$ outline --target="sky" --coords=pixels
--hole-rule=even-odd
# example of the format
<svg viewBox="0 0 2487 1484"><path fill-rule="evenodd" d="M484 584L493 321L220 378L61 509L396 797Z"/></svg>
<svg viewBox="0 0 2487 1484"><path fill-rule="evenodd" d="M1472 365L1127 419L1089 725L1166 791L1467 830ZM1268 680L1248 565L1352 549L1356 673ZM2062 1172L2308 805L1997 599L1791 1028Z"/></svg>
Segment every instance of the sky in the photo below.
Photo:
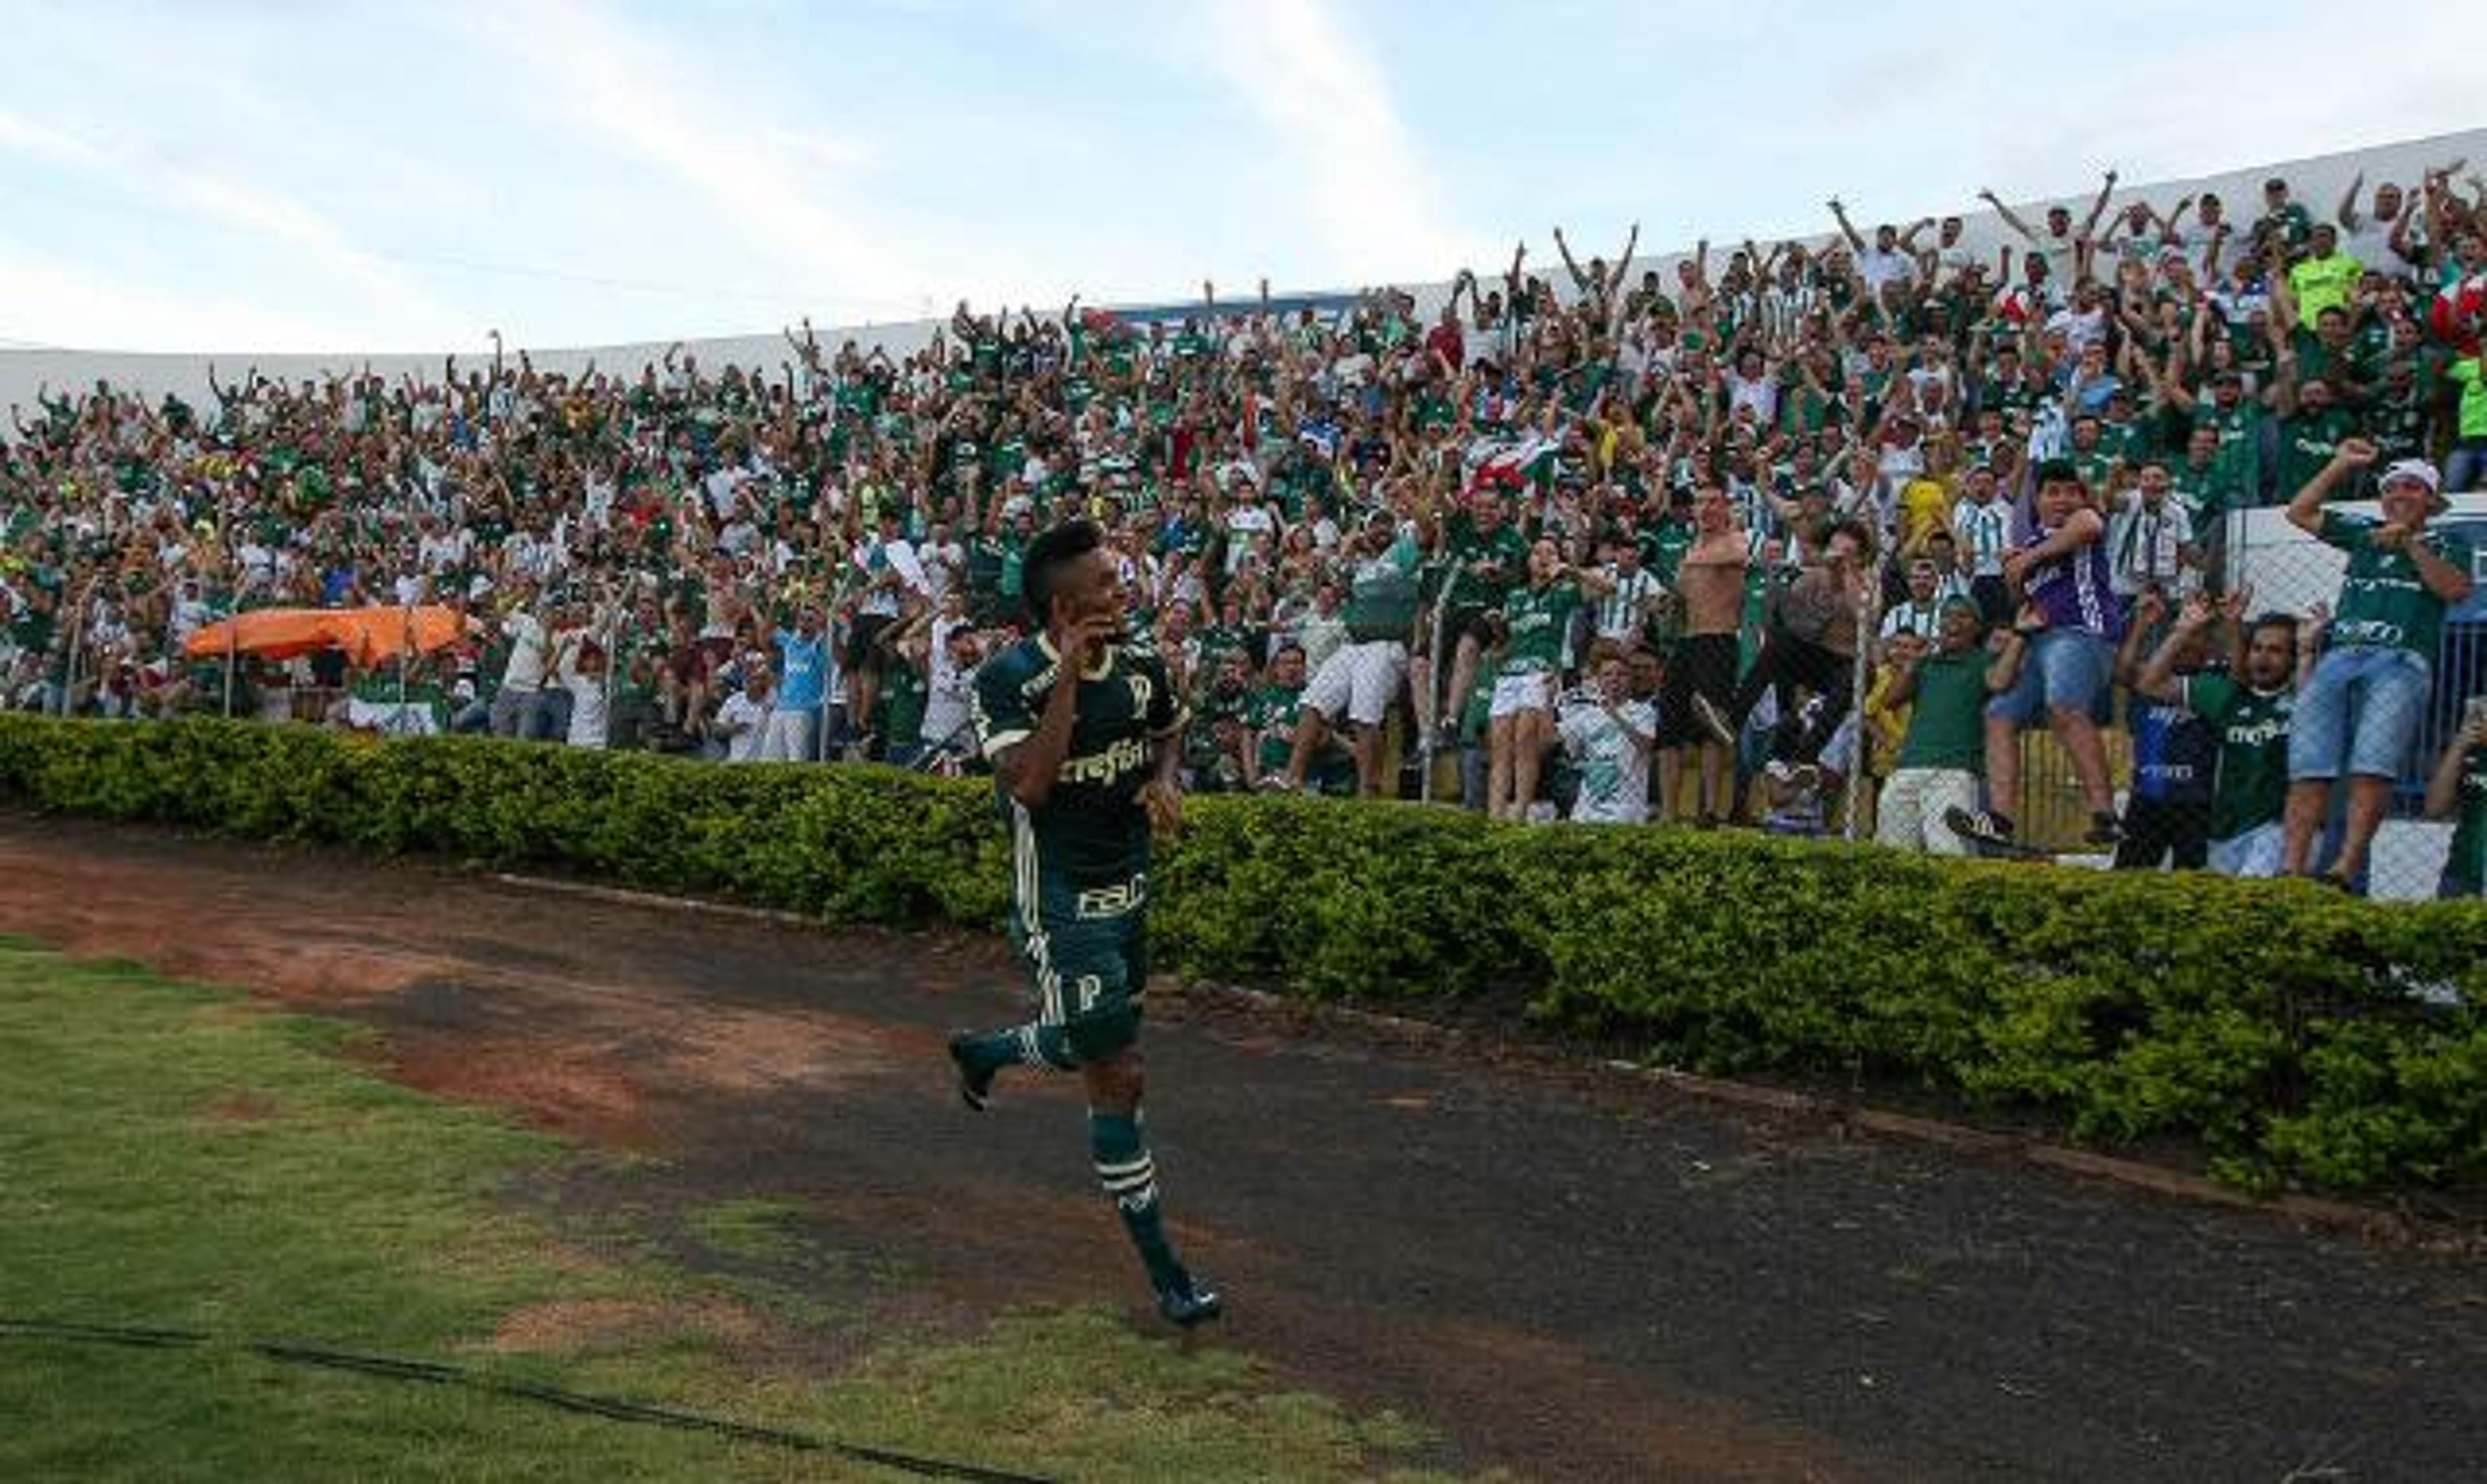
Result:
<svg viewBox="0 0 2487 1484"><path fill-rule="evenodd" d="M1861 225L1966 208L1982 185L2015 201L2086 195L2108 165L2141 182L2474 127L2487 121L2487 9L2469 0L2406 0L2388 11L2283 0L2222 8L2105 0L2055 9L1896 0L1880 5L1555 0L1471 6L1453 0L742 0L659 5L579 0L0 0L1 348L481 350L495 328L514 345L593 344L925 318L965 298L981 308L1193 298L1210 279L1221 295L1445 279L1461 264L1500 267L1520 238L1550 261L1551 228L1610 258L1636 220L1645 249L1828 231L1827 197L1842 195Z"/></svg>

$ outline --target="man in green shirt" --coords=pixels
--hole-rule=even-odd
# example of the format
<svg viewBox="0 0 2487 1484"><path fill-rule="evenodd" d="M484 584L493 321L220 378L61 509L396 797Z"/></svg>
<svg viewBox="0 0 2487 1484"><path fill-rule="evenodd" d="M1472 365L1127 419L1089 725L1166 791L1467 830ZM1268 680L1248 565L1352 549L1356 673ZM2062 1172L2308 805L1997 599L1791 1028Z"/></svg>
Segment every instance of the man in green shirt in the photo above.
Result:
<svg viewBox="0 0 2487 1484"><path fill-rule="evenodd" d="M2364 270L2357 259L2340 250L2336 226L2329 222L2317 222L2311 225L2307 255L2288 269L2288 282L2302 318L2311 323L2326 308L2346 309Z"/></svg>
<svg viewBox="0 0 2487 1484"><path fill-rule="evenodd" d="M1220 1313L1221 1298L1180 1264L1165 1229L1155 1168L1138 1120L1145 1083L1136 1042L1147 975L1145 919L1152 835L1171 832L1181 816L1175 778L1185 713L1162 658L1126 640L1129 596L1096 525L1076 519L1041 534L1026 550L1027 607L1038 630L982 665L974 684L974 719L1012 826L1015 882L1011 940L1030 969L1042 1006L1036 1019L1019 1027L955 1036L949 1047L964 1100L981 1111L1006 1065L1077 1072L1086 1086L1093 1165L1148 1273L1161 1315L1185 1329Z"/></svg>
<svg viewBox="0 0 2487 1484"><path fill-rule="evenodd" d="M2220 749L2209 817L2209 866L2216 873L2246 877L2275 877L2281 866L2291 720L2297 699L2295 681L2300 659L2312 655L2312 633L2302 636L2299 621L2282 614L2266 614L2247 628L2242 675L2212 670L2178 675L2177 657L2211 627L2219 616L2208 596L2194 595L2135 681L2136 692L2202 718L2220 732ZM2227 616L2233 620L2241 615L2232 598Z"/></svg>
<svg viewBox="0 0 2487 1484"><path fill-rule="evenodd" d="M2421 460L2401 460L2381 475L2381 520L2322 508L2327 496L2376 459L2371 442L2347 439L2321 472L2299 491L2286 512L2290 522L2348 555L2348 566L2326 639L2327 648L2301 694L2292 721L2282 866L2292 875L2306 872L2315 834L2329 811L2332 784L2346 774L2350 789L2347 824L2340 851L2323 878L2351 891L2361 881L2369 846L2388 810L2394 782L2408 760L2431 692L2431 674L2445 612L2472 595L2473 554L2466 540L2427 525L2444 508L2437 470Z"/></svg>
<svg viewBox="0 0 2487 1484"><path fill-rule="evenodd" d="M1478 618L1499 611L1505 595L1523 576L1528 557L1528 541L1508 520L1502 492L1482 481L1467 494L1465 508L1451 511L1439 525L1439 554L1447 576L1438 599L1443 610L1439 631L1456 637L1448 696L1464 699L1474 683L1481 650L1474 636Z"/></svg>
<svg viewBox="0 0 2487 1484"><path fill-rule="evenodd" d="M1382 792L1381 743L1384 715L1398 696L1408 667L1408 643L1418 610L1418 549L1411 534L1401 532L1388 514L1376 513L1352 544L1349 593L1342 617L1349 640L1326 659L1304 693L1302 717L1282 779L1288 789L1301 788L1307 776L1306 767L1340 720L1353 726L1358 795L1378 798Z"/></svg>
<svg viewBox="0 0 2487 1484"><path fill-rule="evenodd" d="M2025 643L2017 631L2006 629L1999 646L1991 653L1983 645L1985 626L1976 601L1958 595L1942 605L1939 634L1931 652L1915 635L1898 635L1891 647L1897 673L1885 701L1889 706L1910 705L1909 721L1895 764L1877 800L1876 839L1883 845L1946 855L1968 855L1970 846L1945 821L1946 812L1974 811L1984 763L1984 719L1989 699L2010 688L2023 663Z"/></svg>
<svg viewBox="0 0 2487 1484"><path fill-rule="evenodd" d="M1271 655L1265 685L1250 696L1244 717L1252 736L1251 770L1257 786L1301 787L1325 796L1353 797L1359 791L1358 758L1330 741L1304 747L1313 734L1303 722L1306 711L1305 655L1300 646L1288 641Z"/></svg>
<svg viewBox="0 0 2487 1484"><path fill-rule="evenodd" d="M2333 382L2317 375L2301 381L2284 372L2278 392L2279 397L2277 490L2293 494L2304 487L2327 465L2341 443L2361 431L2361 420L2342 403Z"/></svg>
<svg viewBox="0 0 2487 1484"><path fill-rule="evenodd" d="M2455 818L2457 822L2438 886L2438 898L2476 898L2487 881L2487 697L2476 697L2469 701L2461 730L2450 740L2430 778L2425 797L2425 812L2430 819Z"/></svg>

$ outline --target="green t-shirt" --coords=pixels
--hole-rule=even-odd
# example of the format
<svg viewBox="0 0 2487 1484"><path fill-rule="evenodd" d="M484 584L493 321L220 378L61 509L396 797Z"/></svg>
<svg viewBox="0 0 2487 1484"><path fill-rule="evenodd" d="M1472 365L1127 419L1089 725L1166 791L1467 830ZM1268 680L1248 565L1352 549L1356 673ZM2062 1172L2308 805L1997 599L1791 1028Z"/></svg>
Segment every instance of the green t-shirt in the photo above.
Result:
<svg viewBox="0 0 2487 1484"><path fill-rule="evenodd" d="M2288 269L2289 285L2297 299L2299 317L2309 324L2325 308L2346 308L2351 294L2362 275L2362 264L2349 254L2336 250L2325 258L2307 258Z"/></svg>
<svg viewBox="0 0 2487 1484"><path fill-rule="evenodd" d="M1070 747L1047 801L1031 811L1003 794L1003 806L1013 824L1018 903L1022 913L1068 918L1076 909L1071 898L1083 890L1126 884L1146 870L1150 857L1150 826L1137 795L1153 774L1151 743L1178 734L1187 717L1161 659L1150 648L1110 648L1099 672L1079 677ZM1040 635L1012 645L979 668L973 688L974 719L982 752L990 759L1033 735L1056 677L1059 661L1048 641Z"/></svg>
<svg viewBox="0 0 2487 1484"><path fill-rule="evenodd" d="M2207 536L2213 523L2224 516L2228 510L2243 503L2240 489L2223 481L2222 468L2216 458L2198 467L2186 460L2169 462L2170 497L2186 510L2196 536Z"/></svg>
<svg viewBox="0 0 2487 1484"><path fill-rule="evenodd" d="M886 744L892 747L914 747L923 741L923 726L927 703L927 683L924 673L912 664L894 656L885 669L877 701L878 726Z"/></svg>
<svg viewBox="0 0 2487 1484"><path fill-rule="evenodd" d="M2233 407L2223 411L2207 398L2196 405L2194 426L2216 429L2220 441L2212 461L2213 481L2222 488L2246 497L2241 503L2249 505L2258 485L2258 430L2269 414L2266 408L2251 399L2240 399ZM2294 488L2284 492L2293 497Z"/></svg>
<svg viewBox="0 0 2487 1484"><path fill-rule="evenodd" d="M1995 657L1980 647L1952 652L1939 650L1928 654L1917 664L1914 701L1895 765L1899 768L1945 769L1983 774L1985 708L1989 698L1987 677Z"/></svg>
<svg viewBox="0 0 2487 1484"><path fill-rule="evenodd" d="M1577 583L1566 578L1541 587L1523 587L1507 594L1502 608L1508 637L1498 673L1505 677L1541 673L1562 668L1569 638L1571 617L1581 608L1582 594Z"/></svg>
<svg viewBox="0 0 2487 1484"><path fill-rule="evenodd" d="M2225 673L2204 673L2183 677L2180 704L2220 729L2221 747L2210 822L2210 838L2227 841L2281 817L2288 786L2288 748L2295 693L2285 689L2265 694Z"/></svg>
<svg viewBox="0 0 2487 1484"><path fill-rule="evenodd" d="M1411 632L1419 603L1417 573L1419 553L1412 537L1403 534L1382 557L1357 563L1352 574L1342 617L1352 639L1360 642L1407 638Z"/></svg>
<svg viewBox="0 0 2487 1484"><path fill-rule="evenodd" d="M2482 374L2482 357L2473 356L2467 359L2454 361L2444 369L2444 376L2460 387L2457 432L2463 440L2487 438L2487 374Z"/></svg>
<svg viewBox="0 0 2487 1484"><path fill-rule="evenodd" d="M1697 534L1689 520L1669 516L1640 536L1639 543L1643 565L1671 588L1676 584L1683 558L1694 542Z"/></svg>
<svg viewBox="0 0 2487 1484"><path fill-rule="evenodd" d="M2301 378L2342 377L2362 383L2373 380L2376 373L2371 347L2355 335L2336 350L2314 332L2301 328L2292 336L2292 345L2298 359L2298 372Z"/></svg>
<svg viewBox="0 0 2487 1484"><path fill-rule="evenodd" d="M1528 543L1517 527L1505 522L1489 535L1480 531L1465 511L1453 513L1446 522L1445 554L1452 565L1445 604L1454 610L1498 608L1512 588L1525 579ZM1483 575L1468 570L1472 563L1488 561L1497 563L1497 569Z"/></svg>
<svg viewBox="0 0 2487 1484"><path fill-rule="evenodd" d="M1203 673L1214 671L1218 661L1226 654L1240 653L1256 666L1260 661L1265 636L1249 623L1217 621L1203 625L1198 632L1197 641Z"/></svg>
<svg viewBox="0 0 2487 1484"><path fill-rule="evenodd" d="M2304 411L2280 420L2277 499L2288 501L2331 461L2341 440L2357 435L2360 424L2356 414L2336 405L2318 413Z"/></svg>
<svg viewBox="0 0 2487 1484"><path fill-rule="evenodd" d="M1288 688L1271 683L1253 693L1246 702L1243 719L1257 734L1257 764L1264 776L1283 775L1291 759L1294 730L1302 709L1304 687ZM1353 796L1358 787L1353 756L1333 740L1318 750L1308 761L1304 782L1311 790L1325 795Z"/></svg>
<svg viewBox="0 0 2487 1484"><path fill-rule="evenodd" d="M2487 747L2473 747L2465 756L2456 794L2457 823L2444 869L2440 895L2479 896L2487 880Z"/></svg>
<svg viewBox="0 0 2487 1484"><path fill-rule="evenodd" d="M2347 514L2336 509L2323 511L2317 538L2349 554L2349 562L2328 635L2329 645L2406 648L2434 663L2447 604L2420 581L2415 562L2406 551L2381 549L2371 542L2371 533L2382 524L2371 517ZM2417 537L2441 560L2463 571L2471 570L2473 558L2469 542L2444 529L2427 529Z"/></svg>

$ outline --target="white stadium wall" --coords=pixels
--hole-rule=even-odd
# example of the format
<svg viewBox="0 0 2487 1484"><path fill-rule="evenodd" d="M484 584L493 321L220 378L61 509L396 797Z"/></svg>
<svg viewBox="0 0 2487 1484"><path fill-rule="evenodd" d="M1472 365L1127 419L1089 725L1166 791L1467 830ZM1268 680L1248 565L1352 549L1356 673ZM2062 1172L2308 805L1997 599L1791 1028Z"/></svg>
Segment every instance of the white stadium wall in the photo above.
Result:
<svg viewBox="0 0 2487 1484"><path fill-rule="evenodd" d="M39 388L88 387L99 379L154 397L170 392L203 407L212 407L206 372L211 362L228 381L254 365L267 376L299 379L370 369L393 380L402 371L436 379L443 353L370 355L352 351L328 354L261 354L241 347L212 354L56 349L0 350L0 404L19 404L31 414ZM2414 188L2423 171L2466 156L2472 170L2487 170L2487 128L2295 160L2258 164L2207 177L2141 184L2119 182L2116 202L2146 199L2163 211L2184 197L2210 190L2223 197L2231 217L2242 225L2259 215L2262 180L2279 175L2317 218L2329 218L2344 187L2361 171L2370 186L2387 179ZM541 370L575 372L592 361L601 370L631 374L661 356L664 344L527 348ZM685 349L707 368L735 364L776 371L789 349L774 333L685 342ZM820 338L830 348L849 338L903 355L927 342L934 320L823 330ZM2015 212L2035 225L2048 206L2060 204L2083 213L2099 183L2085 163L2067 162L2064 196L2013 205ZM1992 212L1962 212L1968 243L1990 256L2004 239L2004 229ZM1430 316L1449 289L1447 281L1411 287L1422 311ZM1678 252L1636 259L1635 268L1657 267L1671 289ZM1886 217L1884 203L1858 203L1857 227L1867 234ZM1743 231L1738 223L1714 224L1714 240L1722 244ZM461 361L471 368L489 349L480 345L460 349ZM1481 276L1500 274L1504 263L1473 265ZM1593 240L1579 244L1585 251L1607 252L1613 245ZM1551 254L1538 260L1538 271L1560 270ZM1957 195L1966 206L1971 187L1964 184Z"/></svg>

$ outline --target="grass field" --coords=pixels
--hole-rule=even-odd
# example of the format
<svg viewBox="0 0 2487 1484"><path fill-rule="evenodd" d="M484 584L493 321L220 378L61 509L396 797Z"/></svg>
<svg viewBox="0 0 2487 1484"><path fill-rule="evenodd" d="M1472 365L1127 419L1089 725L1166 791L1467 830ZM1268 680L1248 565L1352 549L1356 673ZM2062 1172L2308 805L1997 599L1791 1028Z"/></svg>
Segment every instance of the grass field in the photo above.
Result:
<svg viewBox="0 0 2487 1484"><path fill-rule="evenodd" d="M1185 1350L1096 1309L1010 1313L974 1340L884 1337L835 1375L804 1374L766 1341L770 1301L661 1266L630 1240L561 1231L502 1195L520 1174L598 1156L394 1086L356 1062L351 1029L270 1011L234 993L169 982L130 966L80 964L0 940L0 1317L202 1331L219 1343L162 1352L0 1336L0 1478L11 1480L337 1480L897 1479L882 1466L568 1414L507 1396L281 1364L241 1347L256 1339L460 1364L479 1372L1027 1474L1097 1481L1415 1479L1435 1476L1395 1468L1422 1439L1399 1418L1351 1416L1326 1399L1286 1391L1253 1360L1215 1344ZM713 1242L763 1252L786 1239L775 1211L754 1202L696 1217Z"/></svg>

